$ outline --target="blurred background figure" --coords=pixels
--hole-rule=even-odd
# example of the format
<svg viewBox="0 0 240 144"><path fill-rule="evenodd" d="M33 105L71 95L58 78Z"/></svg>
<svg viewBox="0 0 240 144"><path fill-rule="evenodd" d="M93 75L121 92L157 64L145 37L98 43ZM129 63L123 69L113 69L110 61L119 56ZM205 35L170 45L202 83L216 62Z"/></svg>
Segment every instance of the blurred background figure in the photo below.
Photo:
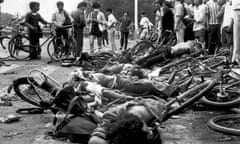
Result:
<svg viewBox="0 0 240 144"><path fill-rule="evenodd" d="M88 5L84 2L82 2L78 4L77 9L77 10L72 13L73 22L74 36L75 39L77 43L77 48L73 51L75 51L75 57L81 57L82 52L83 48L83 43L84 33L83 35L84 28L86 25L85 12L84 12L87 6Z"/></svg>
<svg viewBox="0 0 240 144"><path fill-rule="evenodd" d="M121 33L120 44L121 45L120 50L124 49L125 51L127 48L128 44L128 40L129 32L131 25L132 22L128 14L128 12L125 12L121 18L120 19L120 29Z"/></svg>

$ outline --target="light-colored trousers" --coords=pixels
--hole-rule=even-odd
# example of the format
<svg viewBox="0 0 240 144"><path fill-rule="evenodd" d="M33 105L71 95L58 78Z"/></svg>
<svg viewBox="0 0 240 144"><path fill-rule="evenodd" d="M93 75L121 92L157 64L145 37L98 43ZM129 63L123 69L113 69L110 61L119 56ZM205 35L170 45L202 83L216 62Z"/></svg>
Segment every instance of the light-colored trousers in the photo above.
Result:
<svg viewBox="0 0 240 144"><path fill-rule="evenodd" d="M116 44L115 40L116 36L116 29L115 28L111 28L108 30L110 43L111 43L112 51L116 51L117 49L116 48Z"/></svg>
<svg viewBox="0 0 240 144"><path fill-rule="evenodd" d="M234 28L233 33L233 47L232 62L236 62L240 63L240 10L235 10L233 13L234 25L233 30Z"/></svg>
<svg viewBox="0 0 240 144"><path fill-rule="evenodd" d="M185 30L186 29L182 28L176 31L176 33L177 43L181 43L184 42Z"/></svg>

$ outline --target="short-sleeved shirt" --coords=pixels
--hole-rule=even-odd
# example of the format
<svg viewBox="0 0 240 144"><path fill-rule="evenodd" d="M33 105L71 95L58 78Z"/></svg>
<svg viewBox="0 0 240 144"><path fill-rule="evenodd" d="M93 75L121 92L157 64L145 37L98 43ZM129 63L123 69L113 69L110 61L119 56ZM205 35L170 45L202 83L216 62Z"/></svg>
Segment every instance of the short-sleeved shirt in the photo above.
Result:
<svg viewBox="0 0 240 144"><path fill-rule="evenodd" d="M47 23L40 15L41 14L35 13L30 12L29 14L28 12L25 18L25 22L26 22L34 27L39 27L39 22L40 22L44 24L48 24Z"/></svg>
<svg viewBox="0 0 240 144"><path fill-rule="evenodd" d="M216 1L211 0L207 2L208 10L209 10L209 14L210 18L209 16L210 20L209 18L209 24L219 24L219 19L218 21L217 15L220 9L220 7L218 3L216 2L218 1Z"/></svg>
<svg viewBox="0 0 240 144"><path fill-rule="evenodd" d="M131 19L128 17L123 17L119 20L121 21L121 25L120 30L123 32L129 32L129 27L131 23Z"/></svg>
<svg viewBox="0 0 240 144"><path fill-rule="evenodd" d="M57 12L54 13L52 19L53 22L60 26L62 26L64 23L66 19L64 11L62 12L57 11Z"/></svg>

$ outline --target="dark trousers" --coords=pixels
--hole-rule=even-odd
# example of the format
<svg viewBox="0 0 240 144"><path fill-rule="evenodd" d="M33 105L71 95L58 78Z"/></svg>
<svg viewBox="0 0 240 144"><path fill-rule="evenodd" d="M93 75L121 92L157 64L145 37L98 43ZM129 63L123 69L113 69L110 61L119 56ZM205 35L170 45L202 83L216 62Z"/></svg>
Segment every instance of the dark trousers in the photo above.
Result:
<svg viewBox="0 0 240 144"><path fill-rule="evenodd" d="M207 46L209 53L210 55L211 53L211 55L215 53L217 47L220 46L220 24L211 24L213 25L209 25L208 37Z"/></svg>
<svg viewBox="0 0 240 144"><path fill-rule="evenodd" d="M83 47L83 39L84 37L83 32L83 28L79 27L74 27L74 36L77 46L78 47L74 48L75 57L80 57L82 53Z"/></svg>
<svg viewBox="0 0 240 144"><path fill-rule="evenodd" d="M120 41L121 47L122 49L124 44L124 50L126 50L127 49L128 41L129 32L125 32L121 31L121 38Z"/></svg>
<svg viewBox="0 0 240 144"><path fill-rule="evenodd" d="M194 40L194 34L193 29L193 25L189 25L188 27L187 25L187 29L186 27L185 32L184 41L193 40Z"/></svg>
<svg viewBox="0 0 240 144"><path fill-rule="evenodd" d="M30 51L30 57L32 57L32 58L37 56L41 54L40 44L40 40L39 33L30 30L29 33L29 41L31 46Z"/></svg>
<svg viewBox="0 0 240 144"><path fill-rule="evenodd" d="M104 30L102 34L102 38L103 46L105 46L105 40L107 45L109 44L108 38L108 34L107 30Z"/></svg>
<svg viewBox="0 0 240 144"><path fill-rule="evenodd" d="M61 45L63 45L61 38L63 37L65 41L66 39L66 45L64 47L64 52L67 53L69 52L68 42L67 42L69 37L68 36L68 31L65 29L58 28L60 29L56 29L56 36L57 38L56 43L57 47Z"/></svg>

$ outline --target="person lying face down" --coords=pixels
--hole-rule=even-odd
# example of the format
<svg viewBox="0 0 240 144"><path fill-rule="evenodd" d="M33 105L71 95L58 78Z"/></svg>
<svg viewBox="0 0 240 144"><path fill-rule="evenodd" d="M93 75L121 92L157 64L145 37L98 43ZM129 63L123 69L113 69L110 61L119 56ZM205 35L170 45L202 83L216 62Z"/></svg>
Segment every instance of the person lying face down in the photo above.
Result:
<svg viewBox="0 0 240 144"><path fill-rule="evenodd" d="M134 63L135 63L141 66L141 67L148 68L154 65L165 61L171 59L185 55L197 56L204 52L201 43L198 42L194 40L193 41L189 41L182 43L180 43L172 47L168 47L159 49L159 50L152 54L144 56L141 56L135 59Z"/></svg>
<svg viewBox="0 0 240 144"><path fill-rule="evenodd" d="M130 80L127 78L123 78L117 75L107 75L100 73L92 73L83 71L79 69L78 69L71 74L69 80L67 81L75 87L79 87L79 85L84 83L85 86L84 86L86 90L91 92L97 90L93 87L102 87L101 90L103 89L107 89L118 90L124 93L126 93L132 96L139 96L154 95L159 97L166 98L171 96L176 93L177 89L177 86L173 86L163 82L159 82L154 84L152 81L145 79L138 80L136 81ZM102 95L102 92L97 92ZM91 88L87 88L90 86L91 84Z"/></svg>
<svg viewBox="0 0 240 144"><path fill-rule="evenodd" d="M133 143L140 144L161 144L160 129L156 124L156 122L160 122L163 117L163 112L165 108L165 101L160 99L147 98L143 99L139 99L127 102L123 104L111 108L103 114L102 121L92 134L92 136L87 144L135 144ZM156 126L154 129L150 128Z"/></svg>

